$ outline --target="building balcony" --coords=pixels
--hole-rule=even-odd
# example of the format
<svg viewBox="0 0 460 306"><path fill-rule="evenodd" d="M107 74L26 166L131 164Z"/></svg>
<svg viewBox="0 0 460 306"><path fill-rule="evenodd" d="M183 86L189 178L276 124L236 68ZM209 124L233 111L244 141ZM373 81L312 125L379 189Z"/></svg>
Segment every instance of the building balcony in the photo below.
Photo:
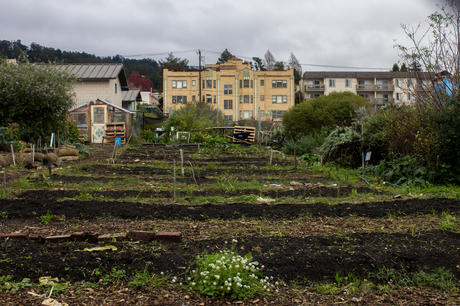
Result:
<svg viewBox="0 0 460 306"><path fill-rule="evenodd" d="M356 90L359 91L375 91L375 85L371 84L359 84L357 85L356 86Z"/></svg>
<svg viewBox="0 0 460 306"><path fill-rule="evenodd" d="M389 85L374 85L375 87L375 91L394 91L394 85L387 84Z"/></svg>
<svg viewBox="0 0 460 306"><path fill-rule="evenodd" d="M384 98L380 97L374 98L373 96L370 100L371 103L377 105L383 105L394 104L394 100L393 97Z"/></svg>
<svg viewBox="0 0 460 306"><path fill-rule="evenodd" d="M311 92L310 91L320 92L325 90L324 84L320 84L322 85L306 85L305 87L305 91Z"/></svg>

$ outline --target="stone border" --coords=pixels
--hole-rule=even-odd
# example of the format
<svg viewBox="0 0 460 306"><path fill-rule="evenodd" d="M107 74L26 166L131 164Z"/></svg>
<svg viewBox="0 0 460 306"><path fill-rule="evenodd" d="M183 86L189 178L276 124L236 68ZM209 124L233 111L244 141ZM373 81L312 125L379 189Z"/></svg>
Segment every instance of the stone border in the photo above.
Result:
<svg viewBox="0 0 460 306"><path fill-rule="evenodd" d="M99 235L94 233L82 232L75 232L68 234L49 236L45 236L33 234L17 233L8 233L0 234L0 239L12 239L17 240L22 239L33 240L43 242L53 242L76 241L86 241L94 243L107 240L128 240L144 242L150 242L154 240L168 242L180 242L182 238L181 232L157 232L157 233L150 231L128 231L130 232L107 234L103 234Z"/></svg>

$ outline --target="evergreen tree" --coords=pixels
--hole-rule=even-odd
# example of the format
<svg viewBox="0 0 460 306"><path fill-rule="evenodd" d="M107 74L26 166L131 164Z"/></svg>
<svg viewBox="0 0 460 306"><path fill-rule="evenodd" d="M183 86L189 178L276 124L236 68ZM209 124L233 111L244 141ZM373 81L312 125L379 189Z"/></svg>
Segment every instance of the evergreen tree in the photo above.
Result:
<svg viewBox="0 0 460 306"><path fill-rule="evenodd" d="M254 69L260 71L265 71L266 69L265 67L262 59L258 57L254 57L252 58L254 62Z"/></svg>
<svg viewBox="0 0 460 306"><path fill-rule="evenodd" d="M404 62L401 66L400 71L403 72L408 72L408 69L406 65L405 64Z"/></svg>
<svg viewBox="0 0 460 306"><path fill-rule="evenodd" d="M400 69L397 63L394 63L394 64L391 71L394 72L399 72L400 70Z"/></svg>
<svg viewBox="0 0 460 306"><path fill-rule="evenodd" d="M217 62L217 64L220 64L226 62L235 56L226 48L222 53L219 58Z"/></svg>

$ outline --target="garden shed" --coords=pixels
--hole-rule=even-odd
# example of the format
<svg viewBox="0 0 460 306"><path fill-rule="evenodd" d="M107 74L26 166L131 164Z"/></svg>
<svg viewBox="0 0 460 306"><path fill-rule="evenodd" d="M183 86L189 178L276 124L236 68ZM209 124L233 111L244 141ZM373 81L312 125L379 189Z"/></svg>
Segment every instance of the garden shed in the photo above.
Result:
<svg viewBox="0 0 460 306"><path fill-rule="evenodd" d="M70 110L69 120L77 125L81 138L85 141L93 143L113 143L118 136L123 144L130 137L131 126L131 119L133 112L130 111L106 101L99 99L84 103L75 107Z"/></svg>

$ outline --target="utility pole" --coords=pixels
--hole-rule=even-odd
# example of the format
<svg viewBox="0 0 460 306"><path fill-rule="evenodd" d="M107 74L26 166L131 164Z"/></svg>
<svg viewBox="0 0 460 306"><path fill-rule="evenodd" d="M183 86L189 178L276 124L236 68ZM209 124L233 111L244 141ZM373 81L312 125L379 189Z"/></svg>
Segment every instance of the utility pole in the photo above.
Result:
<svg viewBox="0 0 460 306"><path fill-rule="evenodd" d="M199 75L198 79L199 83L199 96L198 101L200 102L204 102L202 101L201 86L201 82L202 84L201 79L201 50L198 50L199 60Z"/></svg>

